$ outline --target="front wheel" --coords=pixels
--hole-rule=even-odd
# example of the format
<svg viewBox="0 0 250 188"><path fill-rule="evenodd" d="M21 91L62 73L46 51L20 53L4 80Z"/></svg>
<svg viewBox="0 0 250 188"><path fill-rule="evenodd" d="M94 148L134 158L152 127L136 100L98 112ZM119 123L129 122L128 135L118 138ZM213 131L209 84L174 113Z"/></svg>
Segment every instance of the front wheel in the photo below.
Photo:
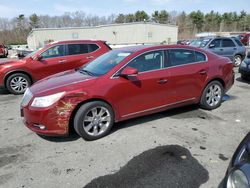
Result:
<svg viewBox="0 0 250 188"><path fill-rule="evenodd" d="M234 58L234 66L236 67L240 66L240 65L242 62L242 57L239 55L235 55Z"/></svg>
<svg viewBox="0 0 250 188"><path fill-rule="evenodd" d="M78 110L75 116L74 121L74 128L77 133L86 140L95 140L105 136L109 133L114 123L114 113L111 107L111 106L104 102L100 101L93 101L82 105Z"/></svg>
<svg viewBox="0 0 250 188"><path fill-rule="evenodd" d="M213 81L209 83L204 90L200 101L200 106L205 109L210 110L215 109L221 105L222 100L224 93L224 89L222 85L219 81Z"/></svg>
<svg viewBox="0 0 250 188"><path fill-rule="evenodd" d="M31 79L26 74L20 73L17 73L13 74L7 78L6 85L7 90L11 93L15 94L16 95L23 94L27 88L31 85Z"/></svg>

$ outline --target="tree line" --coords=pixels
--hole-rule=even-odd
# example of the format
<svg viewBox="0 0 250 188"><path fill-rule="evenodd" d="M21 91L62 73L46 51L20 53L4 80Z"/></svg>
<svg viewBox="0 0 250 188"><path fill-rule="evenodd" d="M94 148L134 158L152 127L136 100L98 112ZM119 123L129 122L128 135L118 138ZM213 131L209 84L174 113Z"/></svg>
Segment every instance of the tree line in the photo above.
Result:
<svg viewBox="0 0 250 188"><path fill-rule="evenodd" d="M134 13L103 16L89 15L81 11L64 13L66 14L59 16L40 15L34 14L27 17L23 14L11 19L4 18L0 18L0 43L9 44L25 44L28 35L31 30L35 28L49 28L93 26L118 23L145 22L153 22L163 24L171 24L179 26L179 38L183 39L192 38L197 32L211 32L250 31L250 14L244 11L238 12L230 12L220 13L212 11L208 13L204 13L198 10L190 13L183 12L179 13L175 11L168 12L167 10L154 11L151 15L139 10Z"/></svg>

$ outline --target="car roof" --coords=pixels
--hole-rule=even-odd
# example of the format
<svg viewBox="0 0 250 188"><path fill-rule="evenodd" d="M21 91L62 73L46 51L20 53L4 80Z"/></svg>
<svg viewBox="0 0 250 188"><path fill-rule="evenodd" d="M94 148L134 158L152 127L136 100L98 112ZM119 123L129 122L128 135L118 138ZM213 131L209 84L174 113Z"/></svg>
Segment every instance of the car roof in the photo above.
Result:
<svg viewBox="0 0 250 188"><path fill-rule="evenodd" d="M139 46L134 46L124 47L115 49L113 50L118 50L123 51L136 53L135 52L147 51L161 49L186 49L200 51L205 52L205 51L199 48L193 47L194 46L182 45L137 45Z"/></svg>
<svg viewBox="0 0 250 188"><path fill-rule="evenodd" d="M65 41L57 41L49 43L49 45L56 44L62 44L77 43L89 43L87 42L92 43L100 42L104 43L107 41L99 40L67 40Z"/></svg>

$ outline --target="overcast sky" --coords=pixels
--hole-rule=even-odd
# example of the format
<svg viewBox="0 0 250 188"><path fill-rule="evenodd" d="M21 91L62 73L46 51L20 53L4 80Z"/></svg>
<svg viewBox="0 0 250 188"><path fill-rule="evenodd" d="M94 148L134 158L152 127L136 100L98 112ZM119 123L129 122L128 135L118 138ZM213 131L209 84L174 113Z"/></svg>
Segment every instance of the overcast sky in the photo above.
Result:
<svg viewBox="0 0 250 188"><path fill-rule="evenodd" d="M221 13L231 11L241 12L239 11L244 10L250 14L249 0L147 0L149 1L143 0L21 0L0 0L0 17L12 18L17 16L20 14L24 14L28 16L34 13L41 15L61 15L66 12L83 11L88 14L96 15L101 16L106 16L111 14L126 13L133 13L138 10L143 10L150 14L155 10L160 10L175 11L179 12L184 11L189 12L193 11L200 10L206 13L212 10L217 11Z"/></svg>

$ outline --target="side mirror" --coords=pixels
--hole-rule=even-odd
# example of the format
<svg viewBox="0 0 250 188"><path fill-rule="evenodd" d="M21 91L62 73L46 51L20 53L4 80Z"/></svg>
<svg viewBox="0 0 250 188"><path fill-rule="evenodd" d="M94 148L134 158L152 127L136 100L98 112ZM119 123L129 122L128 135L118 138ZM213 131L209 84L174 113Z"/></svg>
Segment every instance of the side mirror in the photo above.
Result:
<svg viewBox="0 0 250 188"><path fill-rule="evenodd" d="M38 61L42 60L43 57L40 55L38 55L34 57L34 60Z"/></svg>
<svg viewBox="0 0 250 188"><path fill-rule="evenodd" d="M138 70L132 67L128 66L124 68L121 73L120 76L125 77L133 77L138 75Z"/></svg>
<svg viewBox="0 0 250 188"><path fill-rule="evenodd" d="M211 44L210 43L209 48L214 48L215 46L215 44Z"/></svg>

